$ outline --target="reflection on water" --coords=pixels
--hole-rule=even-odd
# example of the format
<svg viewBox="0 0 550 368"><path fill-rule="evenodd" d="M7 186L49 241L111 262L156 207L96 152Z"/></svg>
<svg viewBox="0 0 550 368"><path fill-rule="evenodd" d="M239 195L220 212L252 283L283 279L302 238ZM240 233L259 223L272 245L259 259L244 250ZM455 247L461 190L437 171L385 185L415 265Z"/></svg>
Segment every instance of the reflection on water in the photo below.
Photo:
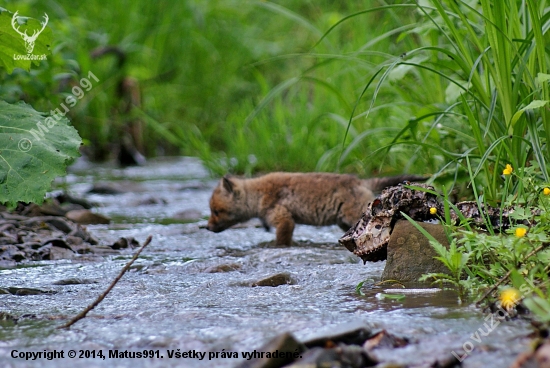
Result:
<svg viewBox="0 0 550 368"><path fill-rule="evenodd" d="M96 166L76 168L64 181L73 194L84 195L94 182L117 183L130 191L117 195L85 195L88 199L101 204L99 212L116 220L113 224L87 227L101 240L111 242L122 236L132 236L142 242L151 233L155 239L103 302L68 331L54 329L63 321L81 311L103 291L131 257L131 253L108 257L101 261L84 260L35 262L29 267L0 271L1 287L26 287L50 290L58 293L26 296L0 295L0 311L22 318L16 324L8 320L0 322L0 365L11 364L35 366L68 366L113 365L109 360L78 359L26 362L10 358L11 350L78 349L174 349L203 351L251 351L281 332L291 331L300 339L305 339L344 323L364 324L374 329L384 328L396 335L410 338L413 343L401 349L379 349L376 356L398 362L421 362L423 358L457 351L485 321L485 315L471 306L459 306L454 291L407 295L401 300L379 299L375 296L392 286L378 283L385 262L363 264L354 255L336 244L342 233L340 228L296 226L295 235L298 245L287 249L265 244L275 236L254 223L217 234L206 231L203 227L209 214L208 200L215 183L196 159L179 158L153 162L144 167L124 169L112 169ZM517 339L530 331L525 321L511 321L502 323L476 345L480 352L464 361L465 367L508 366L517 352L524 350L526 341ZM276 287L250 287L254 281L279 272L289 272L295 283ZM117 360L117 366L182 366L181 360ZM185 360L184 366L203 366L232 367L238 360L195 361ZM88 279L95 283L55 286L54 282L71 278ZM181 212L194 215L196 219L176 220ZM367 279L360 295L355 292L356 284ZM220 269L230 272L211 272Z"/></svg>

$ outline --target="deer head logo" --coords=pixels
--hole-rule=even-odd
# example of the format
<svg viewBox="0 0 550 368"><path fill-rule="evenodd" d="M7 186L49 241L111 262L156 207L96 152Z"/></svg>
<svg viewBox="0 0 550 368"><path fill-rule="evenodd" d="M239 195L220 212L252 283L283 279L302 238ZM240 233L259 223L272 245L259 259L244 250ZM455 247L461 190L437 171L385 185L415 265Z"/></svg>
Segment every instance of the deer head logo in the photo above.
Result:
<svg viewBox="0 0 550 368"><path fill-rule="evenodd" d="M26 50L29 55L33 51L35 44L36 40L42 31L43 31L47 24L49 19L47 14L45 12L45 20L42 24L42 28L38 31L34 30L31 36L27 35L27 29L23 32L19 31L19 26L16 27L17 17L18 11L16 11L12 18L12 22L11 23L13 28L17 33L21 35L25 43Z"/></svg>

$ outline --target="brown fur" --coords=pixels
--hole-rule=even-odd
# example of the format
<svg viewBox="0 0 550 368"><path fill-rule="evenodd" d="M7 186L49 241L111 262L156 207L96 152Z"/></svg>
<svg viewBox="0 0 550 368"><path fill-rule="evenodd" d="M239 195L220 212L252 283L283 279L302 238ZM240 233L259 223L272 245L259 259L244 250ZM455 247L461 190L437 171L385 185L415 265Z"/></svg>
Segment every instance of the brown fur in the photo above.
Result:
<svg viewBox="0 0 550 368"><path fill-rule="evenodd" d="M325 173L291 173L278 172L251 179L244 179L225 176L214 190L210 202L211 214L207 227L209 231L220 232L236 224L255 218L260 218L267 230L271 226L276 227L276 245L290 245L295 224L315 225L319 226L338 224L345 232L356 222L375 196L373 192L406 180L426 180L422 177L408 175L362 180L352 175L344 175Z"/></svg>

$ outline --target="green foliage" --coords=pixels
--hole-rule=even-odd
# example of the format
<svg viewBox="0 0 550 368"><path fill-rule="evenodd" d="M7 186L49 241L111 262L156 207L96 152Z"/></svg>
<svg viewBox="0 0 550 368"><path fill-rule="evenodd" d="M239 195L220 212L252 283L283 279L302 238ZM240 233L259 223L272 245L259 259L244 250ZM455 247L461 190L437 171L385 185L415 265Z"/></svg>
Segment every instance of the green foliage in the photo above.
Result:
<svg viewBox="0 0 550 368"><path fill-rule="evenodd" d="M510 0L504 1L482 0L479 4L466 1L445 1L435 0L419 2L419 8L433 23L439 33L438 42L445 47L434 45L429 49L452 60L452 66L448 62L436 64L438 74L447 65L453 71L445 76L459 91L457 111L463 117L459 120L468 127L466 153L475 166L474 175L476 182L488 201L495 204L502 183L500 175L506 163L510 163L514 167L523 167L530 159L535 159L542 169L542 175L549 180L546 164L550 155L550 150L542 151L548 136L539 134L548 130L550 122L548 112L542 108L549 100L546 73L550 65L545 49L545 41L540 30L548 28L550 15L543 2Z"/></svg>
<svg viewBox="0 0 550 368"><path fill-rule="evenodd" d="M320 42L323 32L347 15L360 11L363 5L347 2L286 0L278 3L259 1L242 2L233 0L170 2L122 1L105 6L96 0L76 3L65 0L56 0L56 6L36 0L19 1L17 7L21 13L37 15L47 11L54 36L52 58L30 78L22 73L6 77L0 89L0 96L9 101L27 99L39 110L47 111L58 104L77 77L91 71L103 82L70 113L70 117L89 147L102 151L110 151L126 121L140 119L145 154L152 155L165 153L199 155L215 173L274 170L296 170L353 171L366 175L372 172L394 173L409 163L407 171L429 171L438 169L426 154L409 160L414 150L407 146L393 150L404 152L388 158L385 166L378 160L365 160L366 156L382 157L383 152L374 152L381 145L390 144L404 121L414 114L400 96L402 87L390 86L380 89L385 95L377 99L384 107L372 109L368 117L360 112L368 101L356 101L358 91L379 62L400 54L415 44L415 37L397 37L417 22L419 15L410 12L386 13L381 9L342 23ZM124 77L138 82L142 98L140 104L125 113L116 87ZM127 55L122 66L112 54L97 58L92 57L92 50L113 45ZM402 21L410 25L396 32L391 28ZM354 107L357 112L351 127L347 126ZM381 37L375 36L375 29L383 33Z"/></svg>
<svg viewBox="0 0 550 368"><path fill-rule="evenodd" d="M360 282L356 285L356 289L355 290L357 295L363 296L365 295L363 291L362 290L363 285L364 285L367 280L365 280Z"/></svg>
<svg viewBox="0 0 550 368"><path fill-rule="evenodd" d="M402 294L393 294L383 293L379 293L378 295L377 293L377 298L381 299L385 299L394 300L400 301L406 298L406 295Z"/></svg>
<svg viewBox="0 0 550 368"><path fill-rule="evenodd" d="M65 117L66 112L49 115L37 112L33 107L22 102L11 104L0 100L0 204L15 205L18 201L42 203L46 191L50 189L51 183L56 177L64 175L66 168L79 154L81 139L76 131ZM0 65L6 72L5 79L15 78L19 75L29 76L31 66L43 66L45 62L38 60L49 55L52 42L52 31L47 26L47 15L41 21L10 12L0 7ZM10 91L10 83L4 83L2 89ZM21 98L7 98L13 102L19 101ZM20 85L16 84L12 91L17 90ZM13 73L13 77L6 75Z"/></svg>
<svg viewBox="0 0 550 368"><path fill-rule="evenodd" d="M550 322L550 300L547 298L543 298L535 295L535 296L529 298L525 300L525 304L529 310L533 312L542 322Z"/></svg>
<svg viewBox="0 0 550 368"><path fill-rule="evenodd" d="M451 186L467 179L469 158L479 191L490 204L499 200L502 186L500 175L506 163L518 168L534 158L546 176L548 121L548 58L543 48L550 17L544 3L531 1L413 1L395 4L380 0L369 3L285 0L280 2L227 0L174 2L120 1L106 7L97 0L77 3L61 0L51 3L29 0L16 4L21 13L38 16L47 11L54 36L52 57L30 77L17 73L4 79L0 93L8 101L28 100L39 110L47 111L56 106L78 77L92 71L103 82L69 115L89 146L106 153L116 143L128 121L141 121L139 131L146 154L169 153L199 155L216 175L231 171L241 173L272 170L347 171L365 175L398 172L434 172ZM136 82L141 96L140 103L126 112L124 98L116 91L126 77ZM95 59L91 51L114 45L125 55L124 64L111 54Z"/></svg>
<svg viewBox="0 0 550 368"><path fill-rule="evenodd" d="M12 105L0 100L0 203L14 205L17 201L42 203L45 192L50 189L51 183L56 177L64 175L66 167L79 155L78 149L81 143L79 135L66 118L61 116L49 117L36 111L31 107L23 103Z"/></svg>
<svg viewBox="0 0 550 368"><path fill-rule="evenodd" d="M526 305L541 319L545 321L549 320L550 293L548 293L548 278L550 255L550 191L548 181L541 180L541 171L534 160L529 167L514 170L508 176L502 203L502 211L507 213L512 225L507 231L499 233L495 227L491 232L472 229L457 228L445 222L452 240L449 250L434 242L430 242L438 254L437 258L449 269L451 276L442 274L432 274L424 275L423 280L432 278L438 281L448 282L458 287L465 295L477 296L480 292L498 284L501 290L512 287L517 289L525 300ZM501 224L507 220L501 219Z"/></svg>

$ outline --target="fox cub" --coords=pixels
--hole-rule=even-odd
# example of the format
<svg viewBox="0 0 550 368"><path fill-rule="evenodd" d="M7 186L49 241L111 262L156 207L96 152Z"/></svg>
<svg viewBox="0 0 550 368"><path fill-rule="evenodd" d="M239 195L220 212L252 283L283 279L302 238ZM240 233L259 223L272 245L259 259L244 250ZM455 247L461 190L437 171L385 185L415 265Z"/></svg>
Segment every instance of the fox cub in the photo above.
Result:
<svg viewBox="0 0 550 368"><path fill-rule="evenodd" d="M252 218L260 218L266 229L273 225L276 229L276 245L290 245L295 224L303 224L320 226L338 224L345 232L359 219L375 196L374 192L380 192L384 187L392 186L404 181L425 181L425 177L406 175L362 180L352 175L345 175L326 173L294 173L276 172L255 178L245 179L227 176L223 177L213 192L210 202L211 215L208 222L207 229L214 232L220 232L238 223L244 222Z"/></svg>

